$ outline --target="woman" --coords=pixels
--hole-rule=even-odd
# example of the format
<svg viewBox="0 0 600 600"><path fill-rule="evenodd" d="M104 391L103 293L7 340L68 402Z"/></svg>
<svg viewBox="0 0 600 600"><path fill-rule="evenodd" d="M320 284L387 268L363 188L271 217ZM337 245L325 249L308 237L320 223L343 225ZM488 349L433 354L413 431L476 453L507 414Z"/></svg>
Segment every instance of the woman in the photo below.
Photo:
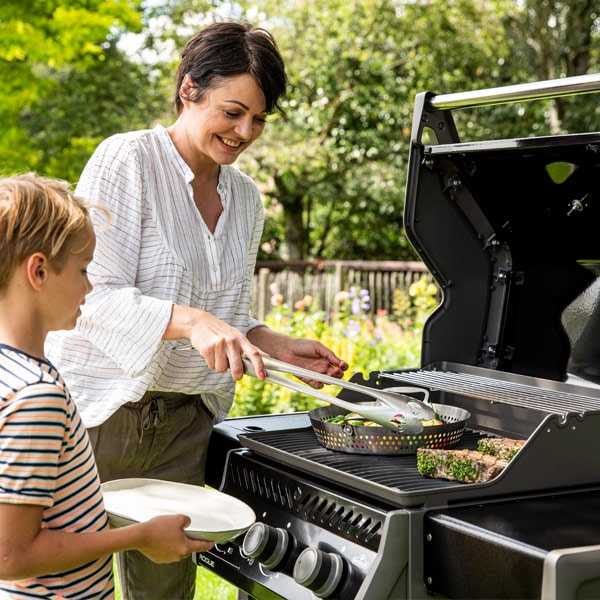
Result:
<svg viewBox="0 0 600 600"><path fill-rule="evenodd" d="M225 418L232 404L236 380L243 376L242 354L249 359L260 378L265 376L261 353L339 378L348 365L320 343L281 335L248 317L252 277L263 226L263 210L255 182L230 165L262 134L268 114L276 110L286 85L285 67L271 34L245 23L216 23L199 32L185 47L177 73L175 108L177 117L174 125L112 136L100 144L82 174L76 193L108 207L112 222L105 228L98 219L96 255L88 270L95 289L85 304L75 331L52 335L46 349L69 383L89 432L102 480L130 477L150 477L203 485L207 446L213 424ZM137 553L119 554L119 576L124 598L193 598L196 567L192 561L158 568ZM191 342L197 353L183 349Z"/></svg>

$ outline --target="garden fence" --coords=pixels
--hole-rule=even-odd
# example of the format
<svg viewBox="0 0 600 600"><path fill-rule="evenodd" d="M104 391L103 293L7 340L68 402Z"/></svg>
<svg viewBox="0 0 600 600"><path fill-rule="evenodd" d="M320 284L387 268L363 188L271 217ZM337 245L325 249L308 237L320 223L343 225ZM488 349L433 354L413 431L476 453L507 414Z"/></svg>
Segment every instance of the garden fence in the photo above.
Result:
<svg viewBox="0 0 600 600"><path fill-rule="evenodd" d="M380 310L393 311L394 290L401 289L407 290L411 284L424 276L433 281L432 277L424 264L417 261L324 261L258 261L254 277L253 300L251 306L251 315L259 320L263 320L272 307L271 302L272 296L277 293L282 295L285 303L291 307L307 295L313 297L313 304L330 314L335 308L335 298L339 291L349 291L350 287L355 286L369 291L372 311Z"/></svg>

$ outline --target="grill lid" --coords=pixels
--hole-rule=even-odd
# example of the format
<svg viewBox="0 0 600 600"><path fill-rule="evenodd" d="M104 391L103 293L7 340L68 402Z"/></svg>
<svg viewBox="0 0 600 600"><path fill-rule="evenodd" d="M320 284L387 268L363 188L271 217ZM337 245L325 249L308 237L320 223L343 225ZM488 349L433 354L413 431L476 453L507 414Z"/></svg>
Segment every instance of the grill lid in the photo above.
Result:
<svg viewBox="0 0 600 600"><path fill-rule="evenodd" d="M600 243L596 232L600 216L600 193L597 183L600 172L600 132L585 134L461 143L451 111L466 106L578 93L600 90L600 76L560 80L559 93L556 82L541 82L534 91L515 86L502 95L496 90L474 96L419 94L416 99L404 214L406 234L443 291L442 303L426 323L423 334L422 365L447 361L562 381L582 363L589 365L600 364L600 349L593 348L600 335L586 333L595 326L596 300L596 265L600 263Z"/></svg>

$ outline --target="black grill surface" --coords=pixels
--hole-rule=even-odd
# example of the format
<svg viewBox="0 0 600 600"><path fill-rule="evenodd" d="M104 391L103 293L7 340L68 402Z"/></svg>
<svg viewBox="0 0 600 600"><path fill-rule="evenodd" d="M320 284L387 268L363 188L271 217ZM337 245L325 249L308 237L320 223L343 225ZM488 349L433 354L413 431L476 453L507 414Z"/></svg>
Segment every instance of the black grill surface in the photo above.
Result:
<svg viewBox="0 0 600 600"><path fill-rule="evenodd" d="M393 456L348 454L327 449L319 444L311 427L280 432L262 432L240 435L239 440L246 447L256 453L302 471L307 472L355 491L372 499L375 498L396 507L418 506L428 504L441 495L440 502L445 505L444 497L450 492L471 494L476 488L485 488L486 484L465 484L439 479L432 479L421 476L416 468L416 455L401 455ZM466 430L457 448L468 449L476 449L478 440L484 435L472 430Z"/></svg>
<svg viewBox="0 0 600 600"><path fill-rule="evenodd" d="M335 484L396 507L434 507L489 498L514 497L532 495L537 491L547 492L593 486L600 482L600 454L597 450L600 425L600 411L592 411L587 413L546 416L527 440L525 445L500 475L485 483L468 484L422 477L417 470L415 455L359 455L326 449L319 444L312 427L308 427L272 432L266 431L239 435L240 443L255 453L285 465ZM467 429L456 448L476 450L478 438L490 434L483 430Z"/></svg>

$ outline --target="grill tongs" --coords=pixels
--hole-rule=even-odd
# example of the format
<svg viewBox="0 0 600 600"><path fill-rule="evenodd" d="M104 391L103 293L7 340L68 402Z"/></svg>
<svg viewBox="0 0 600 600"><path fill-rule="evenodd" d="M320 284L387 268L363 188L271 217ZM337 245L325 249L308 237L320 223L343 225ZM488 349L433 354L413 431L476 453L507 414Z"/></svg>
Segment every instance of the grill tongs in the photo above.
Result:
<svg viewBox="0 0 600 600"><path fill-rule="evenodd" d="M436 418L435 412L431 406L409 396L395 392L378 390L332 377L262 355L262 360L266 369L266 380L289 388L362 416L397 433L413 435L419 433L424 429L421 420L428 420ZM277 373L275 371L340 387L375 398L380 404L366 405L349 402L319 391L301 382L292 380ZM247 374L256 377L256 374L250 361L243 356L242 360ZM427 400L428 390L420 388L399 388L403 391L424 393Z"/></svg>

